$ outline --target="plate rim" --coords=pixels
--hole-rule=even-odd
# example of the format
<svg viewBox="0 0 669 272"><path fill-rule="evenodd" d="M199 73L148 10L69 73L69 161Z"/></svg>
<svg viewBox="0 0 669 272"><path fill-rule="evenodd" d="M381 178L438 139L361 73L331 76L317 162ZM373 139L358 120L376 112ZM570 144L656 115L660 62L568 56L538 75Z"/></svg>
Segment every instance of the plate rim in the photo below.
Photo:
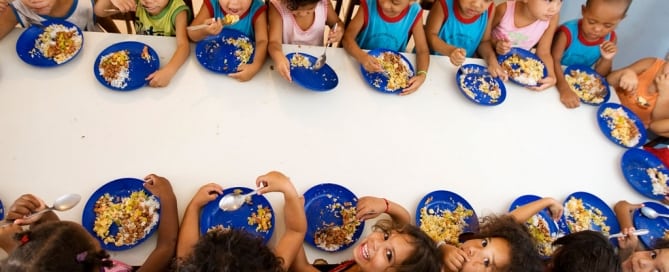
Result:
<svg viewBox="0 0 669 272"><path fill-rule="evenodd" d="M512 47L508 53L503 55L498 55L497 58L498 64L501 66L504 61L510 57L515 53L517 53L523 57L529 57L535 59L544 65L543 74L542 80L548 76L548 71L545 63L535 54L529 51L522 48L516 47ZM509 80L520 86L525 87L536 87L541 85L538 82L537 85L528 85L517 81L513 78L509 76Z"/></svg>
<svg viewBox="0 0 669 272"><path fill-rule="evenodd" d="M611 102L607 102L600 105L596 113L596 117L600 130L609 141L617 145L627 149L632 148L638 148L644 145L647 140L647 133L646 129L641 120L637 115L628 108L621 104ZM640 134L640 138L638 143L633 146L626 146L619 142L610 134L611 130L609 129L604 117L601 116L604 110L609 107L614 109L621 108L625 111L629 118L634 122L638 129Z"/></svg>
<svg viewBox="0 0 669 272"><path fill-rule="evenodd" d="M255 40L248 36L242 32L234 29L227 28L223 28L219 34L214 35L210 35L201 40L196 43L194 52L197 60L200 65L209 71L220 74L227 75L238 72L236 71L232 71L216 70L204 64L202 61L201 53L208 42L225 37L229 36L238 38L243 37L247 38L253 47L253 51L249 60L248 64L254 63L253 62L256 51L256 45ZM227 33L228 35L223 34Z"/></svg>
<svg viewBox="0 0 669 272"><path fill-rule="evenodd" d="M327 71L331 71L334 76L334 80L335 84L329 88L317 88L303 82L300 77L296 77L293 73L293 71L298 69L302 70L306 70L306 68L298 67L294 67L290 65L290 61L291 57L295 54L299 54L308 57L312 61L317 61L316 57L307 53L301 52L291 52L284 55L289 61L290 69L290 73L291 77L296 84L306 89L317 92L325 92L330 91L337 87L339 82L338 76L336 72L329 64L325 63L318 71L325 69L327 70L323 72L324 75ZM318 76L318 72L316 72Z"/></svg>
<svg viewBox="0 0 669 272"><path fill-rule="evenodd" d="M578 64L574 64L566 67L563 73L566 75L568 71L575 70L585 70L588 74L593 75L599 79L603 84L606 90L606 94L603 98L603 102L599 103L595 103L589 102L584 100L579 97L580 101L585 104L594 106L598 106L608 102L610 100L611 94L610 86L607 81L605 77L602 76L590 67L584 65ZM574 91L570 86L570 90Z"/></svg>
<svg viewBox="0 0 669 272"><path fill-rule="evenodd" d="M426 207L425 203L428 199L428 197L439 194L443 194L452 198L456 198L461 200L464 207L473 211L473 216L469 217L472 222L467 224L470 225L466 228L471 230L469 231L465 230L463 233L469 232L478 230L479 226L479 222L478 215L476 211L473 207L465 198L458 194L452 191L439 189L430 192L424 195L420 200L416 206L415 212L415 216L414 220L416 226L420 228L421 224L420 223L420 210L424 207Z"/></svg>
<svg viewBox="0 0 669 272"><path fill-rule="evenodd" d="M456 78L456 84L461 93L469 100L477 104L485 106L495 106L500 104L505 101L506 97L506 90L505 86L503 82L500 78L495 78L490 75L491 78L497 82L500 87L500 93L501 91L500 98L494 103L484 103L477 100L468 96L464 90L460 83L460 78L463 74L461 69L458 69L455 76ZM476 64L462 64L462 68L470 66L475 66L478 68L485 68L485 72L489 74L487 67L482 65ZM476 94L482 93L477 90Z"/></svg>
<svg viewBox="0 0 669 272"><path fill-rule="evenodd" d="M659 165L653 168L662 167L660 170L669 176L669 170L662 162L659 158L652 153L648 151L641 148L630 148L624 152L621 158L620 163L622 173L625 179L632 188L639 193L651 199L656 200L660 200L664 199L664 195L656 195L652 194L652 187L650 191L643 191L639 188L633 184L633 182L630 177L631 173L628 172L626 165L630 163L629 161L633 158L637 156L644 156L644 160L649 160L653 161L648 163L654 162Z"/></svg>
<svg viewBox="0 0 669 272"><path fill-rule="evenodd" d="M415 76L415 70L412 63L401 53L399 51L383 48L377 48L366 51L366 54L376 57L374 54L378 54L386 52L390 52L394 54L399 55L402 59L408 66L410 73L410 77ZM398 89L390 91L385 88L379 87L374 86L370 80L370 75L379 73L370 73L365 70L363 64L359 64L360 70L363 77L368 84L370 86L374 89L382 93L389 94L394 94L398 95L402 93L403 89Z"/></svg>
<svg viewBox="0 0 669 272"><path fill-rule="evenodd" d="M33 62L29 62L25 54L30 54L27 52L19 52L19 41L27 40L29 37L23 36L25 35L32 34L33 31L37 31L41 28L31 24L28 28L24 28L24 29L17 39L15 47L16 52L18 57L24 62L30 65L38 67L48 68L61 66L66 64L78 57L82 50L84 46L85 42L85 38L83 32L80 27L75 24L63 19L53 18L41 21L44 26L48 26L54 24L59 24L64 25L69 28L70 27L75 27L78 33L81 38L81 46L73 56L69 59L62 63L57 63L52 59L47 61L47 59L43 57L40 57L45 60L45 63L39 64ZM37 36L30 38L34 42ZM42 29L40 32L40 34L44 32ZM31 48L35 48L34 46Z"/></svg>

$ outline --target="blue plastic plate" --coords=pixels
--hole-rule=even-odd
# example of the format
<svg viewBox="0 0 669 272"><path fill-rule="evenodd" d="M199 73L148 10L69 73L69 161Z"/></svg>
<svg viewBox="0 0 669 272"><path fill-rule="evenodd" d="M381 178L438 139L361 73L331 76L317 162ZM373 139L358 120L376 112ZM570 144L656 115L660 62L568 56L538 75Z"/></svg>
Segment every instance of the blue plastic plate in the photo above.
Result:
<svg viewBox="0 0 669 272"><path fill-rule="evenodd" d="M610 92L609 85L604 77L603 77L590 67L582 65L571 65L566 68L564 72L565 76L571 75L572 72L576 73L581 72L586 74L590 77L593 77L600 82L604 89L603 91L603 95L599 97L603 100L601 101L586 100L579 96L581 102L591 105L600 105L608 101L610 97ZM587 91L584 86L577 83L573 85L569 84L573 91L577 93Z"/></svg>
<svg viewBox="0 0 669 272"><path fill-rule="evenodd" d="M142 87L149 83L145 78L160 68L159 58L154 49L144 43L133 41L127 41L114 44L103 50L97 57L93 67L93 71L96 78L101 84L113 90L126 91L134 90ZM112 86L111 83L107 82L101 74L100 65L103 57L122 50L126 50L130 59L128 71L128 77L125 81L126 86ZM142 53L146 46L151 57L149 61L142 58Z"/></svg>
<svg viewBox="0 0 669 272"><path fill-rule="evenodd" d="M612 234L620 232L620 228L615 214L613 210L602 200L596 196L586 192L575 192L570 195L565 199L564 204L564 219L568 225L575 222L574 216L568 213L567 208L567 203L572 197L582 200L583 206L586 210L599 209L602 215L606 217L604 224L610 227L609 234ZM598 231L602 231L601 227L597 225L593 222L590 226L590 230ZM572 233L571 229L568 230L570 231L565 233ZM615 243L614 239L610 240Z"/></svg>
<svg viewBox="0 0 669 272"><path fill-rule="evenodd" d="M498 60L499 64L504 68L504 62L512 56L516 55L522 60L529 59L533 59L539 62L543 65L543 74L542 78L545 78L548 74L546 66L540 58L534 54L529 51L519 48L513 47L510 52L505 55L499 55ZM517 77L515 77L509 72L509 79L513 82L517 84L522 86L527 87L539 86L541 84L538 83L534 85L530 85L520 82ZM519 64L515 64L511 64L511 68L515 71L522 73L526 73Z"/></svg>
<svg viewBox="0 0 669 272"><path fill-rule="evenodd" d="M1 200L0 203L0 220L3 220L4 218L4 208Z"/></svg>
<svg viewBox="0 0 669 272"><path fill-rule="evenodd" d="M549 233L552 239L549 244L551 244L558 236L558 228L556 224L550 214L549 209L543 209L537 214L538 220L542 220L549 230ZM523 195L513 201L509 208L509 213L519 207L534 201L541 199L541 197L534 195ZM542 252L540 249L540 253L544 257L550 257L551 252ZM538 247L541 246L546 246L550 247L550 245L539 245L539 241L535 241ZM531 223L526 222L527 228L531 227Z"/></svg>
<svg viewBox="0 0 669 272"><path fill-rule="evenodd" d="M648 248L652 248L656 241L663 238L665 232L669 230L669 218L661 217L654 219L650 219L644 216L640 212L640 210L636 210L633 214L633 219L634 225L636 229L648 229L650 234L638 236L639 240ZM644 205L653 209L659 213L664 214L669 214L669 208L659 203L653 202L644 202Z"/></svg>
<svg viewBox="0 0 669 272"><path fill-rule="evenodd" d="M341 251L355 244L360 237L363 231L365 223L361 222L353 235L351 243L342 245L336 250L327 250L316 245L315 242L315 235L317 231L325 225L333 223L339 226L343 225L343 219L340 215L340 209L332 209L332 205L336 203L343 205L348 202L354 207L356 207L358 199L352 192L343 186L331 183L323 183L312 187L304 193L305 205L305 209L307 220L307 232L305 236L305 241L316 248L324 251L333 252Z"/></svg>
<svg viewBox="0 0 669 272"><path fill-rule="evenodd" d="M469 203L461 196L453 192L442 190L438 190L429 193L420 200L416 208L416 214L415 219L416 225L420 227L421 223L420 216L421 218L421 209L424 207L429 210L430 209L434 210L437 215L441 216L443 211L453 211L457 208L459 202L465 208L473 211L473 215L465 219L467 226L463 229L463 233L474 233L478 232L478 218L475 211Z"/></svg>
<svg viewBox="0 0 669 272"><path fill-rule="evenodd" d="M25 30L19 37L16 44L16 51L20 59L29 64L40 67L51 67L65 64L75 58L79 54L84 43L83 33L79 27L67 21L61 20L48 20L41 23L46 27L52 25L62 25L68 28L75 28L79 37L81 38L81 45L71 57L58 64L54 59L43 56L41 52L36 45L36 41L45 30L39 27L32 25Z"/></svg>
<svg viewBox="0 0 669 272"><path fill-rule="evenodd" d="M227 194L232 193L237 189L241 190L241 194L250 193L252 189L244 187L232 187L224 190L222 194L217 197L216 200L210 202L202 208L200 220L200 234L206 233L208 229L219 225L225 228L231 228L242 229L248 232L263 238L265 242L269 241L273 233L275 222L274 210L268 200L264 196L255 194L251 196L251 200L252 204L245 203L237 211L224 211L219 208L219 202L222 197ZM271 211L271 226L269 230L265 232L256 230L257 226L248 224L248 219L252 214L258 210L258 205L262 205L262 207L268 207Z"/></svg>
<svg viewBox="0 0 669 272"><path fill-rule="evenodd" d="M360 65L360 70L363 76L370 86L379 91L383 93L389 93L400 94L403 89L399 88L395 89L390 89L387 87L388 81L387 77L382 73L371 73L365 70L364 66ZM403 55L396 51L385 49L373 49L368 52L368 54L374 57L378 57L383 53L388 52L400 56L403 64L408 68L409 72L409 78L413 77L415 73L414 69L410 61Z"/></svg>
<svg viewBox="0 0 669 272"><path fill-rule="evenodd" d="M254 58L255 48L255 44L252 39L240 32L235 30L224 28L219 35L214 36L210 36L197 43L195 52L197 60L199 61L202 66L211 71L223 74L228 74L237 72L238 68L242 63L235 54L238 51L243 52L241 48L239 48L233 44L228 42L228 38L245 41L251 44L252 50L248 63L252 63Z"/></svg>
<svg viewBox="0 0 669 272"><path fill-rule="evenodd" d="M597 112L597 121L602 132L608 139L614 143L626 148L636 148L642 146L647 140L647 134L644 126L641 120L637 115L627 108L619 104L613 103L605 103L600 106ZM612 136L612 132L615 127L615 125L612 119L607 117L602 116L604 112L607 108L617 109L622 108L625 112L628 117L634 124L639 134L638 140L635 144L629 143L631 145L626 145L621 141Z"/></svg>
<svg viewBox="0 0 669 272"><path fill-rule="evenodd" d="M160 221L160 217L158 223L142 238L136 241L136 243L119 246L109 243L105 244L99 236L93 230L96 217L94 210L95 202L106 193L108 193L115 198L115 202L120 202L122 198L129 197L133 192L140 191L144 191L149 196L153 195L143 187L144 181L133 178L121 178L109 182L101 187L92 194L84 207L82 218L82 224L89 232L94 237L99 240L103 249L108 250L123 250L132 248L142 243L148 238L157 230ZM110 236L115 235L118 231L118 227L114 222L110 228Z"/></svg>
<svg viewBox="0 0 669 272"><path fill-rule="evenodd" d="M621 168L626 179L633 188L640 193L649 198L657 200L661 200L664 198L664 194L656 195L653 194L653 185L650 177L646 171L651 168L657 168L658 171L668 176L669 176L669 171L661 161L654 154L642 149L628 149L623 155L621 161Z"/></svg>
<svg viewBox="0 0 669 272"><path fill-rule="evenodd" d="M502 104L506 97L506 91L505 86L502 80L498 78L494 78L489 74L488 69L484 66L473 64L465 64L456 72L456 80L459 89L464 96L477 104L490 106ZM488 94L481 90L481 86L483 82L487 82L491 86L498 86L500 90L499 98L494 99Z"/></svg>
<svg viewBox="0 0 669 272"><path fill-rule="evenodd" d="M315 91L328 91L334 88L338 85L338 77L335 71L326 63L320 69L316 70L309 68L293 66L292 64L290 67L290 73L294 82L303 87ZM317 62L317 58L311 55L303 53L298 53L308 59L312 66ZM289 62L296 53L290 53L286 55Z"/></svg>

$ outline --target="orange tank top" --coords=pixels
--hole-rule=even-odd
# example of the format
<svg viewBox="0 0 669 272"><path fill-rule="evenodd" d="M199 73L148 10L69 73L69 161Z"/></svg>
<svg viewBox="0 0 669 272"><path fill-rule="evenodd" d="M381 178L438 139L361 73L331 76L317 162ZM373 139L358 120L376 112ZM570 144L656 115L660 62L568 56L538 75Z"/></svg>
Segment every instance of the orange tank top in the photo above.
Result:
<svg viewBox="0 0 669 272"><path fill-rule="evenodd" d="M665 63L665 61L657 58L654 63L647 69L640 74L637 75L638 79L637 91L636 94L626 94L621 90L617 92L620 100L622 104L634 112L642 121L647 129L651 121L651 116L657 100L658 95L657 91L651 92L649 91L653 84L657 73L660 71Z"/></svg>

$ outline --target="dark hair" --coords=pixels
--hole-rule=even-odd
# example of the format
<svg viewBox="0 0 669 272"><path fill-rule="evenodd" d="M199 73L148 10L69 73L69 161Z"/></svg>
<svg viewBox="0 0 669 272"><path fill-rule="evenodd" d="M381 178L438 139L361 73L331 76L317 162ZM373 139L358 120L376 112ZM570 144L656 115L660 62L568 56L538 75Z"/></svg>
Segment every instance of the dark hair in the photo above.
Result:
<svg viewBox="0 0 669 272"><path fill-rule="evenodd" d="M237 229L222 229L220 230L213 230L202 236L194 247L192 252L179 266L178 271L191 272L189 271L210 272L218 271L225 272L251 271L266 272L277 272L284 271L282 267L283 260L275 255L264 243L263 239L246 231Z"/></svg>
<svg viewBox="0 0 669 272"><path fill-rule="evenodd" d="M66 221L53 221L41 224L28 231L18 233L14 236L19 245L9 256L1 266L1 271L38 271L42 272L57 271L90 272L105 267L111 266L112 262L108 260L109 254L100 248L86 230L78 223Z"/></svg>
<svg viewBox="0 0 669 272"><path fill-rule="evenodd" d="M409 236L411 240L407 241L409 244L414 246L414 249L409 257L400 264L393 267L395 271L400 272L416 272L414 271L429 272L433 271L437 272L441 271L443 259L441 251L430 237L418 227L411 224L401 225L385 219L377 221L372 230L381 231L389 234L393 232Z"/></svg>
<svg viewBox="0 0 669 272"><path fill-rule="evenodd" d="M527 228L524 224L517 223L514 218L509 215L501 216L487 216L481 219L479 232L472 235L466 238L473 239L483 239L491 237L496 238L501 238L507 241L511 250L511 262L505 271L543 272L544 268L540 255L536 249L536 245Z"/></svg>
<svg viewBox="0 0 669 272"><path fill-rule="evenodd" d="M283 0L289 10L293 11L298 9L298 8L302 6L317 3L321 1L319 0Z"/></svg>
<svg viewBox="0 0 669 272"><path fill-rule="evenodd" d="M622 17L626 16L627 12L628 11L630 6L631 6L632 0L599 0L607 3L618 4L623 4L625 5L625 9L622 15L624 16ZM590 7L591 3L594 0L586 0L586 4L585 5L586 7Z"/></svg>
<svg viewBox="0 0 669 272"><path fill-rule="evenodd" d="M553 242L553 245L559 245L560 247L556 249L550 261L549 265L551 272L621 272L621 265L619 257L615 252L615 248L604 235L595 231L586 230L570 234L562 237Z"/></svg>
<svg viewBox="0 0 669 272"><path fill-rule="evenodd" d="M669 240L665 239L658 239L654 241L653 245L653 249L665 249L669 248Z"/></svg>

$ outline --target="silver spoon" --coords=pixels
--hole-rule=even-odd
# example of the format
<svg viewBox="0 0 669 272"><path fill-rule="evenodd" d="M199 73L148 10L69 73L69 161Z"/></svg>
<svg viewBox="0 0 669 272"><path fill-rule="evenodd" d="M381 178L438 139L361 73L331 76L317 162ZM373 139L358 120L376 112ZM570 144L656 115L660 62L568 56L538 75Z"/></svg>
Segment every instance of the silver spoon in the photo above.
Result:
<svg viewBox="0 0 669 272"><path fill-rule="evenodd" d="M224 211L233 211L237 210L243 205L246 200L247 197L257 193L259 188L257 189L245 194L240 194L230 193L223 196L219 202L219 208Z"/></svg>
<svg viewBox="0 0 669 272"><path fill-rule="evenodd" d="M640 229L635 231L631 233L636 236L645 235L649 233L649 230L647 229ZM621 237L626 236L625 234L621 233L617 233L608 236L609 239Z"/></svg>
<svg viewBox="0 0 669 272"><path fill-rule="evenodd" d="M645 206L640 209L640 210L642 214L646 217L650 219L655 219L658 217L662 217L669 218L669 214L661 214L657 212L653 209L649 207L645 207Z"/></svg>
<svg viewBox="0 0 669 272"><path fill-rule="evenodd" d="M52 206L31 214L23 219L32 218L52 210L59 211L65 211L70 209L74 207L81 200L81 196L77 194L68 194L60 197L55 200ZM1 223L0 226L12 224L14 222L8 221Z"/></svg>
<svg viewBox="0 0 669 272"><path fill-rule="evenodd" d="M328 42L325 47L323 53L314 65L313 65L312 69L314 70L318 70L324 66L326 62L326 52L328 47L330 47L332 43L330 42ZM337 24L336 22L333 28L333 32L336 32L337 28Z"/></svg>

